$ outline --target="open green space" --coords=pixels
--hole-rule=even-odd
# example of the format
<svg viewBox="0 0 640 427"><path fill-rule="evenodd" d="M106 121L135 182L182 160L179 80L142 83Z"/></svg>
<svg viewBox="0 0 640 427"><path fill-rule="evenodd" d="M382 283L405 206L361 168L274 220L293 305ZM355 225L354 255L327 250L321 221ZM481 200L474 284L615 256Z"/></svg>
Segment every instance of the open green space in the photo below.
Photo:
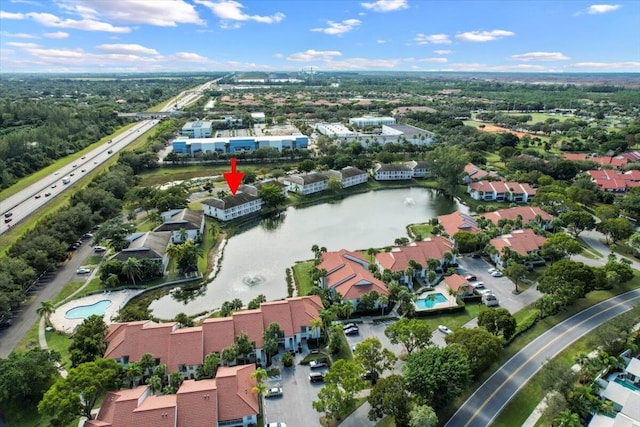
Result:
<svg viewBox="0 0 640 427"><path fill-rule="evenodd" d="M69 347L71 343L71 339L63 333L55 331L49 331L45 332L45 336L49 349L56 351L61 354L61 365L67 370L71 368L71 362L69 350Z"/></svg>
<svg viewBox="0 0 640 427"><path fill-rule="evenodd" d="M565 116L558 114L536 113L509 113L508 116L522 116L526 115L531 116L531 120L526 123L528 124L532 124L541 122L545 122L546 120L551 119L557 120L561 122L565 121L570 118L574 118L571 116Z"/></svg>
<svg viewBox="0 0 640 427"><path fill-rule="evenodd" d="M297 289L297 295L302 296L308 295L313 288L313 283L311 277L311 271L314 266L312 261L308 261L304 262L299 262L294 265L292 269L293 271L294 282Z"/></svg>
<svg viewBox="0 0 640 427"><path fill-rule="evenodd" d="M411 236L416 236L420 235L424 238L430 237L432 235L433 227L430 223L423 223L421 224L413 224L408 226L407 228Z"/></svg>

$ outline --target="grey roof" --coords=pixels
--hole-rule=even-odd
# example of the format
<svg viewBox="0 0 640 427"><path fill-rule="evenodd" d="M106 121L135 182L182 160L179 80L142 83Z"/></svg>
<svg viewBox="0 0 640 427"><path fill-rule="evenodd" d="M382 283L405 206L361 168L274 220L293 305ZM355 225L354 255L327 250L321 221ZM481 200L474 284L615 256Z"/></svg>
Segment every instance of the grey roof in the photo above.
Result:
<svg viewBox="0 0 640 427"><path fill-rule="evenodd" d="M390 164L384 163L386 164L381 164L379 163L374 166L374 172L383 171L411 171L411 168L410 168L404 164L394 163Z"/></svg>
<svg viewBox="0 0 640 427"><path fill-rule="evenodd" d="M347 178L360 175L365 174L365 172L357 168L349 166L344 168L339 171L341 174L343 178Z"/></svg>
<svg viewBox="0 0 640 427"><path fill-rule="evenodd" d="M164 256L171 237L171 232L167 231L163 231L159 232L155 232L137 233L136 232L137 238L134 237L129 246L114 256L114 258L124 262L127 258L133 257L141 259L145 258L150 259L162 259Z"/></svg>
<svg viewBox="0 0 640 427"><path fill-rule="evenodd" d="M199 230L204 218L204 212L186 209L182 209L175 212L171 211L173 214L169 219L155 229L154 232L163 231L175 231L183 228L186 230Z"/></svg>
<svg viewBox="0 0 640 427"><path fill-rule="evenodd" d="M328 180L329 178L328 174L326 174L321 172L319 173L314 172L304 175L299 175L289 177L291 178L297 178L301 180L304 185L311 184Z"/></svg>
<svg viewBox="0 0 640 427"><path fill-rule="evenodd" d="M405 165L413 169L428 169L428 164L427 162L419 161L412 161L414 160L406 162L405 161Z"/></svg>
<svg viewBox="0 0 640 427"><path fill-rule="evenodd" d="M260 199L258 196L250 195L252 194L244 193L239 191L235 195L231 195L227 196L223 199L213 198L207 199L201 203L207 205L220 209L224 210L232 208L236 206L242 205Z"/></svg>
<svg viewBox="0 0 640 427"><path fill-rule="evenodd" d="M414 126L403 124L397 124L393 125L385 125L385 126L401 132L405 138L413 138L420 137L422 134L426 137L433 138L434 134L431 132Z"/></svg>

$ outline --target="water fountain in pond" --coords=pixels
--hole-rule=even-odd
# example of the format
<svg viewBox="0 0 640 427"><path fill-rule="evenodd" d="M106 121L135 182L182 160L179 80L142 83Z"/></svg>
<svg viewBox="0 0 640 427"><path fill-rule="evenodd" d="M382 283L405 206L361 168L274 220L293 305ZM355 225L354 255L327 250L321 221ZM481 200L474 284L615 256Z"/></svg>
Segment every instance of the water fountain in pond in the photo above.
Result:
<svg viewBox="0 0 640 427"><path fill-rule="evenodd" d="M406 197L403 202L406 206L410 206L415 205L415 200L411 197Z"/></svg>
<svg viewBox="0 0 640 427"><path fill-rule="evenodd" d="M257 274L251 273L247 273L242 279L242 282L246 285L252 287L263 283L267 280L264 276Z"/></svg>

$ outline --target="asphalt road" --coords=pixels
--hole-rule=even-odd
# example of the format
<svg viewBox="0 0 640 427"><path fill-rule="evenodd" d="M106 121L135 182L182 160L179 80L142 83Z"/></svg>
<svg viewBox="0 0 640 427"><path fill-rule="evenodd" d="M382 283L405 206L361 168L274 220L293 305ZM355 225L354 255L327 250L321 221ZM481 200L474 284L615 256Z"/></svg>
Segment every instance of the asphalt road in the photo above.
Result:
<svg viewBox="0 0 640 427"><path fill-rule="evenodd" d="M554 357L572 343L601 324L627 311L640 302L640 288L602 302L582 311L553 327L530 343L510 359L472 394L445 425L453 427L485 427L490 425L512 398L541 368L545 361Z"/></svg>
<svg viewBox="0 0 640 427"><path fill-rule="evenodd" d="M23 305L20 311L14 313L12 325L6 328L0 329L0 358L6 358L21 341L23 338L39 318L36 311L40 306L42 301L48 301L53 299L70 280L86 280L89 275L80 275L76 274L76 270L81 266L87 257L93 255L93 250L89 241L85 241L76 252L72 252L73 256L59 268L49 280L40 283L32 290L35 297L31 303Z"/></svg>

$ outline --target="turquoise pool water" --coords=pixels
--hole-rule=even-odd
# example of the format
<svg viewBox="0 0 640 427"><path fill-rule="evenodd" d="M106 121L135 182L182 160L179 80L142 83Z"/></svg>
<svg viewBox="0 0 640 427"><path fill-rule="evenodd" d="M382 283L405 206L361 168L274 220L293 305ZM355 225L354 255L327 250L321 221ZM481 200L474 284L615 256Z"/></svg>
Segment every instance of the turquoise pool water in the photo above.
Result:
<svg viewBox="0 0 640 427"><path fill-rule="evenodd" d="M615 381L624 387L637 392L640 391L640 388L629 382L618 377L618 378L615 379Z"/></svg>
<svg viewBox="0 0 640 427"><path fill-rule="evenodd" d="M65 314L65 318L70 319L83 319L87 318L92 315L104 315L106 308L111 305L112 301L110 300L102 300L90 305L84 305L75 307L69 310Z"/></svg>
<svg viewBox="0 0 640 427"><path fill-rule="evenodd" d="M416 299L415 304L417 309L428 309L433 308L435 304L446 302L447 298L441 293L430 294L436 297L432 300L428 299Z"/></svg>

